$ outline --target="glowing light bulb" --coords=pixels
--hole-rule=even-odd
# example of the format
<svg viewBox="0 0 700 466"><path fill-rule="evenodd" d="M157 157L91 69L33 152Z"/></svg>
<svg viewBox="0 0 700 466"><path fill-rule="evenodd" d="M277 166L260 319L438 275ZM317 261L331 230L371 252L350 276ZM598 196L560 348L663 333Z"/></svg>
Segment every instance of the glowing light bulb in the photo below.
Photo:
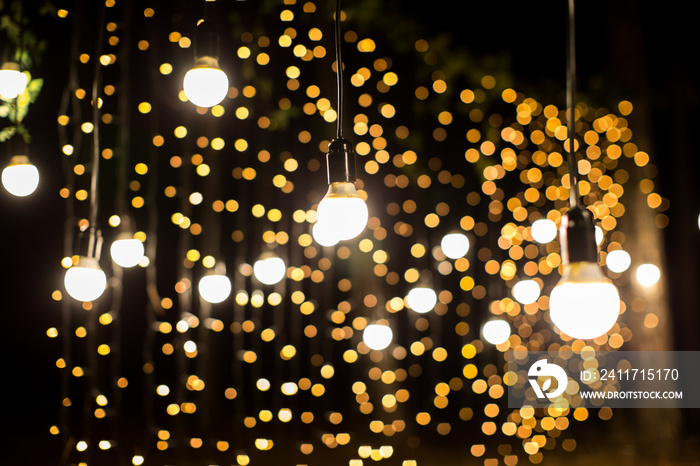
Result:
<svg viewBox="0 0 700 466"><path fill-rule="evenodd" d="M338 243L340 239L334 232L332 225L326 223L316 222L312 228L312 235L315 241L320 245L326 247L330 247L334 246Z"/></svg>
<svg viewBox="0 0 700 466"><path fill-rule="evenodd" d="M609 270L616 273L621 273L625 271L630 267L631 263L631 259L630 254L623 250L615 250L607 254L606 260L606 265Z"/></svg>
<svg viewBox="0 0 700 466"><path fill-rule="evenodd" d="M563 276L551 292L549 303L551 320L562 333L577 339L593 339L605 334L615 323L619 315L620 307L620 299L617 289L603 274L597 262L598 254L592 212L581 206L574 206L562 218L560 236L562 259L564 266Z"/></svg>
<svg viewBox="0 0 700 466"><path fill-rule="evenodd" d="M535 280L531 280L521 280L513 286L512 291L514 297L520 304L530 304L536 302L540 295L540 286Z"/></svg>
<svg viewBox="0 0 700 466"><path fill-rule="evenodd" d="M470 244L468 239L463 233L451 233L444 236L441 241L441 248L446 257L453 259L457 259L464 256L469 250Z"/></svg>
<svg viewBox="0 0 700 466"><path fill-rule="evenodd" d="M604 232L598 225L595 225L595 241L597 245L601 245L605 237Z"/></svg>
<svg viewBox="0 0 700 466"><path fill-rule="evenodd" d="M275 256L266 256L255 262L253 270L255 277L262 283L268 285L273 285L281 281L285 277L286 271L286 264L282 258Z"/></svg>
<svg viewBox="0 0 700 466"><path fill-rule="evenodd" d="M100 267L97 259L92 257L80 256L76 264L69 268L66 272L64 278L64 283L66 290L70 296L79 301L86 302L93 301L99 298L105 290L107 283L106 275Z"/></svg>
<svg viewBox="0 0 700 466"><path fill-rule="evenodd" d="M382 350L386 348L391 344L393 337L393 332L388 325L380 324L371 324L366 326L363 332L363 341L371 350Z"/></svg>
<svg viewBox="0 0 700 466"><path fill-rule="evenodd" d="M656 265L652 264L642 264L637 268L636 273L636 278L639 284L645 287L650 287L656 284L660 280L661 274L660 269Z"/></svg>
<svg viewBox="0 0 700 466"><path fill-rule="evenodd" d="M23 155L16 155L11 158L9 164L2 172L2 183L6 190L11 194L18 197L24 197L33 193L39 185L39 173L36 167L30 163L29 158Z"/></svg>
<svg viewBox="0 0 700 466"><path fill-rule="evenodd" d="M210 56L204 56L197 59L194 66L185 75L183 83L183 89L186 96L192 103L200 107L212 107L220 103L227 95L229 88L229 81L227 75L219 66L218 59Z"/></svg>
<svg viewBox="0 0 700 466"><path fill-rule="evenodd" d="M5 62L0 69L0 98L7 100L15 99L19 95L25 90L28 81L28 77L25 73L21 72L18 64L13 62Z"/></svg>
<svg viewBox="0 0 700 466"><path fill-rule="evenodd" d="M121 267L128 268L136 266L142 258L145 252L143 243L128 233L121 233L112 244L110 248L110 254L113 261Z"/></svg>
<svg viewBox="0 0 700 466"><path fill-rule="evenodd" d="M532 223L531 230L531 234L534 240L539 243L544 244L548 243L555 239L557 234L557 229L556 225L552 220L546 219L539 219Z"/></svg>
<svg viewBox="0 0 700 466"><path fill-rule="evenodd" d="M511 328L509 323L503 320L497 319L486 321L482 328L482 337L488 342L494 345L498 345L507 341L511 334Z"/></svg>
<svg viewBox="0 0 700 466"><path fill-rule="evenodd" d="M230 280L226 275L220 274L210 274L202 277L198 284L198 290L201 298L210 303L215 304L220 303L227 299L231 293L232 287Z"/></svg>
<svg viewBox="0 0 700 466"><path fill-rule="evenodd" d="M579 339L594 339L606 333L616 323L620 309L620 299L616 287L608 281L597 264L590 262L575 262L566 266L562 277L551 293L549 303L551 320L559 329L563 333L571 337Z"/></svg>
<svg viewBox="0 0 700 466"><path fill-rule="evenodd" d="M317 219L327 227L332 228L332 234L341 240L349 240L359 235L364 230L368 220L368 209L363 199L358 195L353 182L335 182L330 184L327 193L318 206L317 213Z"/></svg>
<svg viewBox="0 0 700 466"><path fill-rule="evenodd" d="M416 312L421 313L426 313L432 310L437 303L437 294L432 288L426 287L417 287L412 289L411 289L406 297L406 301L409 307Z"/></svg>

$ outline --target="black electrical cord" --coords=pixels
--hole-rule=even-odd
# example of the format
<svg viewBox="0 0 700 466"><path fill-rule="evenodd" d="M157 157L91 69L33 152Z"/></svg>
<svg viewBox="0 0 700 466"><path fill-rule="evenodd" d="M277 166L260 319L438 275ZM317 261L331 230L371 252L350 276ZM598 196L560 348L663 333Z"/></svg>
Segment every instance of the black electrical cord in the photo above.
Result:
<svg viewBox="0 0 700 466"><path fill-rule="evenodd" d="M568 127L568 167L570 186L570 191L569 200L571 209L579 207L580 203L578 189L578 169L576 157L575 146L576 140L575 136L576 126L575 116L576 94L576 61L575 38L575 10L574 6L575 0L568 0L568 38L567 61L567 109L568 115L567 119Z"/></svg>
<svg viewBox="0 0 700 466"><path fill-rule="evenodd" d="M101 72L100 71L100 58L102 42L104 39L104 26L106 15L105 7L102 4L99 11L98 28L94 61L94 69L92 91L93 121L93 146L89 214L89 224L90 232L89 249L88 253L90 257L97 257L99 245L97 229L98 201L98 191L100 152L100 133L99 129L100 117L99 92Z"/></svg>
<svg viewBox="0 0 700 466"><path fill-rule="evenodd" d="M337 75L337 105L338 109L337 122L337 137L338 139L342 138L342 128L343 112L342 108L343 100L343 71L341 47L341 30L340 26L341 16L341 0L336 0L335 25L335 46Z"/></svg>

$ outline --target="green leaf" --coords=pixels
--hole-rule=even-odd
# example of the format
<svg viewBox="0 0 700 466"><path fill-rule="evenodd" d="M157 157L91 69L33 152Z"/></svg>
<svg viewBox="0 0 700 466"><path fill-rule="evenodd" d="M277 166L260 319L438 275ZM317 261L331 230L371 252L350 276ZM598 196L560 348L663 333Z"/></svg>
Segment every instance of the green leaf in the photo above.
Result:
<svg viewBox="0 0 700 466"><path fill-rule="evenodd" d="M12 127L6 127L1 130L0 131L0 142L4 142L8 140L14 135L16 131L16 127L14 126L10 126Z"/></svg>

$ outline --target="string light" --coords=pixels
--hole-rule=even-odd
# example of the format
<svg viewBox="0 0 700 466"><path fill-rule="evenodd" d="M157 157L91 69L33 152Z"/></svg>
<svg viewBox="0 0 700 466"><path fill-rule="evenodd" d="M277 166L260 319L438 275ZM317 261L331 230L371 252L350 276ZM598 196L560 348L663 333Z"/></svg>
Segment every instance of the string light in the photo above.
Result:
<svg viewBox="0 0 700 466"><path fill-rule="evenodd" d="M368 210L364 200L359 196L355 187L356 178L355 155L353 145L343 137L343 65L341 47L340 27L341 15L340 0L337 0L335 16L336 70L337 76L338 106L336 138L330 142L326 156L327 177L329 186L326 194L319 204L317 211L318 222L331 231L328 242L332 242L336 238L340 240L348 240L357 236L364 230L368 220Z"/></svg>
<svg viewBox="0 0 700 466"><path fill-rule="evenodd" d="M466 255L470 246L468 238L463 233L451 233L444 236L441 240L441 249L446 256L451 259L457 259Z"/></svg>
<svg viewBox="0 0 700 466"><path fill-rule="evenodd" d="M18 197L24 197L32 194L37 189L39 182L39 172L37 168L29 162L29 158L24 155L16 155L11 158L8 166L3 169L2 174L2 183L5 189L11 194Z"/></svg>
<svg viewBox="0 0 700 466"><path fill-rule="evenodd" d="M143 257L145 251L143 243L141 240L134 238L132 234L128 233L120 233L110 247L110 254L113 261L118 265L125 268L137 266Z"/></svg>
<svg viewBox="0 0 700 466"><path fill-rule="evenodd" d="M262 255L260 259L256 261L253 267L253 271L256 278L262 283L268 285L273 285L280 282L284 278L286 271L286 265L283 259L271 253L267 253Z"/></svg>
<svg viewBox="0 0 700 466"><path fill-rule="evenodd" d="M208 108L219 104L227 95L229 88L228 76L219 66L219 39L212 25L206 21L202 21L196 26L195 39L195 64L185 75L183 82L183 89L186 96L192 103L200 107Z"/></svg>
<svg viewBox="0 0 700 466"><path fill-rule="evenodd" d="M5 62L0 69L0 97L4 100L11 100L16 98L25 91L28 80L28 75L22 72L21 73L19 64L14 62Z"/></svg>
<svg viewBox="0 0 700 466"><path fill-rule="evenodd" d="M416 312L422 314L431 311L437 303L437 294L432 288L425 286L419 286L411 289L406 297L406 302L409 307Z"/></svg>
<svg viewBox="0 0 700 466"><path fill-rule="evenodd" d="M393 332L389 326L384 324L377 323L367 325L363 331L363 341L370 349L380 351L386 349L391 344L393 337Z"/></svg>
<svg viewBox="0 0 700 466"><path fill-rule="evenodd" d="M493 345L499 345L505 343L511 335L511 328L507 321L499 319L492 319L483 324L482 331L482 336L485 340Z"/></svg>

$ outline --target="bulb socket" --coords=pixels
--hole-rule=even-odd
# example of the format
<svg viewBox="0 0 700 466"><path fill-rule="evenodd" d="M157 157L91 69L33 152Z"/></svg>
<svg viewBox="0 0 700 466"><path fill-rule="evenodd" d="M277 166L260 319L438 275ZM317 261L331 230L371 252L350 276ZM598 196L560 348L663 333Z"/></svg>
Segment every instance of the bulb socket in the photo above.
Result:
<svg viewBox="0 0 700 466"><path fill-rule="evenodd" d="M587 262L598 263L598 250L595 238L595 229L592 212L582 206L578 206L573 208L562 217L559 234L560 234L560 240L562 263L565 265L578 262Z"/></svg>
<svg viewBox="0 0 700 466"><path fill-rule="evenodd" d="M328 185L338 182L356 182L356 168L355 155L352 143L344 138L335 138L329 144L326 156Z"/></svg>
<svg viewBox="0 0 700 466"><path fill-rule="evenodd" d="M213 25L206 21L201 21L197 26L195 32L195 42L194 46L195 56L195 61L201 57L212 57L218 60L220 51L219 44L219 38Z"/></svg>

